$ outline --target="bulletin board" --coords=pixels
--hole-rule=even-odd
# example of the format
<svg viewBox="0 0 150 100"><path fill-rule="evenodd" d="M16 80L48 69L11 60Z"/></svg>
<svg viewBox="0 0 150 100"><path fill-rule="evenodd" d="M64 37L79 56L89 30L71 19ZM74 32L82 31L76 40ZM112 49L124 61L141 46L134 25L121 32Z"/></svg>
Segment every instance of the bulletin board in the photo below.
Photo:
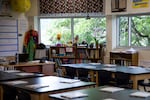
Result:
<svg viewBox="0 0 150 100"><path fill-rule="evenodd" d="M6 19L2 18L4 19L0 19L0 56L13 56L17 53L19 49L18 48L18 21L15 19Z"/></svg>

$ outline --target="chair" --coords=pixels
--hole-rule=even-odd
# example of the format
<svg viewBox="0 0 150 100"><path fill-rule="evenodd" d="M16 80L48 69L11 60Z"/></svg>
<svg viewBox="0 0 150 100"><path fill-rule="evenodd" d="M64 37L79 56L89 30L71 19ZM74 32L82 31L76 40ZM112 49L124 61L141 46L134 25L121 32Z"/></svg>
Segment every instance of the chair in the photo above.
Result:
<svg viewBox="0 0 150 100"><path fill-rule="evenodd" d="M98 70L98 75L99 85L101 86L106 85L110 85L110 83L112 79L112 73L108 71L100 70L99 72Z"/></svg>
<svg viewBox="0 0 150 100"><path fill-rule="evenodd" d="M133 88L133 84L131 80L130 79L130 75L126 73L118 72L116 72L115 75L115 86L125 88L129 88L129 89Z"/></svg>
<svg viewBox="0 0 150 100"><path fill-rule="evenodd" d="M62 77L71 78L72 79L76 77L77 76L76 73L76 69L74 68L69 67L65 67L65 71L64 72L62 68L61 67L61 65L62 63L60 59L55 59L56 65L57 63L56 71L58 76Z"/></svg>
<svg viewBox="0 0 150 100"><path fill-rule="evenodd" d="M77 77L76 69L71 67L65 67L65 69L66 73L64 77L74 79L76 77Z"/></svg>
<svg viewBox="0 0 150 100"><path fill-rule="evenodd" d="M8 86L3 86L3 91L4 89L3 94L3 100L16 100L17 90L15 88Z"/></svg>
<svg viewBox="0 0 150 100"><path fill-rule="evenodd" d="M138 81L138 88L140 91L140 87L141 85L144 89L144 91L149 92L150 92L150 90L147 89L147 87L150 88L150 79L144 79L146 80L142 80Z"/></svg>
<svg viewBox="0 0 150 100"><path fill-rule="evenodd" d="M89 74L87 69L80 68L77 70L78 78L79 79L82 81L90 82L88 81L90 81Z"/></svg>

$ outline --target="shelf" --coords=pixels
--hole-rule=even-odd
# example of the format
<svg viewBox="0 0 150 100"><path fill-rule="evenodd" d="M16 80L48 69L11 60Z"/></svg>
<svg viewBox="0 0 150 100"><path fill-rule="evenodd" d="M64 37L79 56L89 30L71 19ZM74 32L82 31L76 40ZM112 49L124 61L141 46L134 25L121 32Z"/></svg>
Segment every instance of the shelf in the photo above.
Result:
<svg viewBox="0 0 150 100"><path fill-rule="evenodd" d="M50 48L50 58L54 59L58 59L57 58L62 60L63 62L63 59L68 59L69 63L70 63L69 59L74 61L70 61L72 62L79 63L83 63L88 62L86 63L94 61L95 62L100 62L98 61L102 60L102 56L101 58L102 52L101 54L102 48L97 48L99 49L93 48L80 47L81 46L77 47L74 46L70 47L63 47L65 46L61 47L53 46L51 47ZM70 55L71 56L66 56L66 55ZM58 56L53 56L56 55ZM66 61L65 62L66 64Z"/></svg>
<svg viewBox="0 0 150 100"><path fill-rule="evenodd" d="M123 65L128 66L132 66L130 65L137 66L138 66L138 52L131 53L127 52L110 52L110 63L115 64Z"/></svg>

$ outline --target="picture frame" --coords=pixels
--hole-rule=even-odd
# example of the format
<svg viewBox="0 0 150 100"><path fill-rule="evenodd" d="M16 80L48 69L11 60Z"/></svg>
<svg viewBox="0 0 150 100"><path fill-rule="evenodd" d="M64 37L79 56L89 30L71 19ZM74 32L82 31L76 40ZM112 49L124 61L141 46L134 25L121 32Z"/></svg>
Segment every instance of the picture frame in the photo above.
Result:
<svg viewBox="0 0 150 100"><path fill-rule="evenodd" d="M114 12L121 12L126 11L127 4L127 0L111 0L111 11Z"/></svg>

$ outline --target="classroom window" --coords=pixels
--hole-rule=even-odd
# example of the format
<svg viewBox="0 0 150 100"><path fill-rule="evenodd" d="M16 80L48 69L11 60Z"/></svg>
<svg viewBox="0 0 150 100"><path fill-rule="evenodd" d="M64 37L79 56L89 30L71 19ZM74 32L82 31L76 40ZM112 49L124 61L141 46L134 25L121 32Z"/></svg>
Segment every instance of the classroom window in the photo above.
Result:
<svg viewBox="0 0 150 100"><path fill-rule="evenodd" d="M119 40L118 42L119 46L124 46L139 47L149 47L150 45L150 34L149 36L150 30L150 15L138 15L136 16L119 16L118 19L118 26L119 30L118 35Z"/></svg>
<svg viewBox="0 0 150 100"><path fill-rule="evenodd" d="M55 45L57 42L56 36L57 33L61 33L61 37L62 36L60 41L64 44L70 41L74 41L73 40L76 35L79 35L79 43L83 42L81 41L86 41L89 45L92 42L94 42L93 36L94 30L99 28L99 32L101 35L98 40L99 40L99 43L103 43L106 42L106 18L104 17L99 17L101 18L95 17L97 18L92 18L88 19L84 18L40 18L40 28L41 38L41 42L47 45Z"/></svg>

